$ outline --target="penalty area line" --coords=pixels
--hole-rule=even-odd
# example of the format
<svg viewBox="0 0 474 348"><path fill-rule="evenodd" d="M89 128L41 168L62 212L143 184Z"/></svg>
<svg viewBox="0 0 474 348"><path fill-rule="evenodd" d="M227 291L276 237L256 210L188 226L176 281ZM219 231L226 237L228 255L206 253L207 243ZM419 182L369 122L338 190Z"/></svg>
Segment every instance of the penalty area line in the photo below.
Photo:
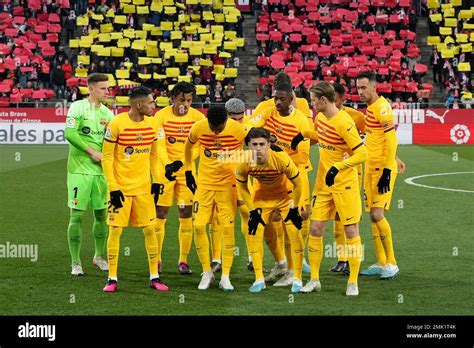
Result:
<svg viewBox="0 0 474 348"><path fill-rule="evenodd" d="M405 179L405 183L416 186L421 187L440 190L459 192L472 193L474 193L474 191L472 190L454 189L442 187L425 185L417 183L414 180L427 177L442 176L450 175L465 174L474 174L474 171L469 171L471 172L459 172L441 173L429 174L412 177Z"/></svg>

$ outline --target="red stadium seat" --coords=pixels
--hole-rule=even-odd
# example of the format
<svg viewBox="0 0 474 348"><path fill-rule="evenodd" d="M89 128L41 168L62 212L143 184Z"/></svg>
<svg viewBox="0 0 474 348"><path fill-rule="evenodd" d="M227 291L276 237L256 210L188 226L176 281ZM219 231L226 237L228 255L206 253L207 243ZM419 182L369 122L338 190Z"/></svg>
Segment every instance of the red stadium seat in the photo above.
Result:
<svg viewBox="0 0 474 348"><path fill-rule="evenodd" d="M52 23L60 23L60 17L55 13L50 13L48 17L48 21Z"/></svg>
<svg viewBox="0 0 474 348"><path fill-rule="evenodd" d="M46 95L46 90L42 89L43 90L34 90L32 93L31 98L34 99L45 99L47 94Z"/></svg>
<svg viewBox="0 0 474 348"><path fill-rule="evenodd" d="M426 73L428 69L428 66L424 64L415 64L415 67L414 68L415 72L422 74Z"/></svg>
<svg viewBox="0 0 474 348"><path fill-rule="evenodd" d="M259 41L268 41L270 37L270 35L269 34L265 34L259 33L257 34L256 35L256 40Z"/></svg>

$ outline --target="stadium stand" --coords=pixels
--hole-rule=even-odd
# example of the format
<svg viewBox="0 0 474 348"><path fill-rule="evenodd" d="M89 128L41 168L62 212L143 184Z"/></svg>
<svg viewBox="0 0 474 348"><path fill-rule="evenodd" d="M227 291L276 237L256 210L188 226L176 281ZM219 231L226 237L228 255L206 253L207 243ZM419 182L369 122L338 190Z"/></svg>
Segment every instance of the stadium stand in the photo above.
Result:
<svg viewBox="0 0 474 348"><path fill-rule="evenodd" d="M203 102L225 101L234 96L235 82L238 72L238 59L234 59L236 50L244 46L242 27L243 18L232 0L217 1L209 0L189 0L183 1L165 0L159 1L133 0L121 0L120 2L108 1L99 6L90 5L86 14L76 17L76 25L80 28L81 36L70 39L69 44L74 57L74 76L67 80L67 86L77 97L88 94L84 79L89 73L99 72L108 74L118 107L128 105L127 90L138 84L142 84L152 89L157 101L158 106L165 106L169 104L168 91L177 81L193 82L197 88L197 94Z"/></svg>
<svg viewBox="0 0 474 348"><path fill-rule="evenodd" d="M423 82L428 68L427 64L419 64L420 50L416 43L416 28L417 18L410 0L364 0L360 1L338 0L268 0L267 5L263 7L264 13L260 15L256 28L259 50L257 65L260 71L259 92L263 99L269 97L270 86L276 73L283 70L291 75L298 94L306 96L308 87L319 80L336 81L345 85L347 89L347 99L353 103L359 103L360 99L357 93L355 78L360 71L371 70L378 72L378 92L393 101L426 103L431 93L432 85Z"/></svg>
<svg viewBox="0 0 474 348"><path fill-rule="evenodd" d="M444 92L444 100L447 108L471 108L472 100L472 68L474 65L474 55L472 52L472 48L474 40L474 30L473 13L470 2L465 0L453 1L442 3L430 0L427 5L429 9L429 35L427 39L427 44L432 46L432 53L430 58L430 62L433 72L433 79Z"/></svg>
<svg viewBox="0 0 474 348"><path fill-rule="evenodd" d="M7 107L11 103L19 103L31 101L39 101L54 98L56 93L61 94L63 90L56 85L51 83L50 77L61 79L65 77L57 70L57 65L64 65L66 56L64 50L58 50L59 37L70 6L68 0L58 0L54 2L42 0L23 0L19 1L3 0L0 6L0 106Z"/></svg>

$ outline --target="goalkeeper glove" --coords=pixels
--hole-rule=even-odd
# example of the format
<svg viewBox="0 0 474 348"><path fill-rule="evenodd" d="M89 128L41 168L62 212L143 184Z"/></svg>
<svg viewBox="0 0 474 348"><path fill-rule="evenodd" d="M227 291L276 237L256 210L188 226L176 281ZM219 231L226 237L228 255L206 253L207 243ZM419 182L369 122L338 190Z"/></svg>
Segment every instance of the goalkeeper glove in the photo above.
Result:
<svg viewBox="0 0 474 348"><path fill-rule="evenodd" d="M191 191L194 194L197 188L197 187L194 176L193 177L192 171L185 171L186 184L187 186Z"/></svg>
<svg viewBox="0 0 474 348"><path fill-rule="evenodd" d="M249 235L255 235L259 224L262 224L263 226L267 226L263 220L261 215L262 211L262 209L258 208L249 212L249 222L248 220Z"/></svg>
<svg viewBox="0 0 474 348"><path fill-rule="evenodd" d="M173 173L177 172L183 165L183 162L178 160L179 161L175 161L172 163L165 165L165 177L170 181L174 181L176 180L176 176L173 176Z"/></svg>
<svg viewBox="0 0 474 348"><path fill-rule="evenodd" d="M157 203L160 195L163 194L164 188L164 184L157 183L153 183L151 186L151 193L154 197L154 202L156 206Z"/></svg>
<svg viewBox="0 0 474 348"><path fill-rule="evenodd" d="M330 187L334 185L335 176L337 175L339 171L336 167L332 166L327 173L325 178L325 182L328 187Z"/></svg>
<svg viewBox="0 0 474 348"><path fill-rule="evenodd" d="M382 176L381 176L377 185L379 194L383 194L386 193L390 191L390 184L391 174L391 170L387 168L384 168L383 171Z"/></svg>
<svg viewBox="0 0 474 348"><path fill-rule="evenodd" d="M291 144L291 149L295 151L296 151L297 148L300 142L304 140L303 134L299 133L292 139Z"/></svg>
<svg viewBox="0 0 474 348"><path fill-rule="evenodd" d="M120 190L115 190L117 191L111 191L110 194L110 201L113 207L118 209L119 208L123 207L123 206L122 202L126 199L125 198L123 194Z"/></svg>
<svg viewBox="0 0 474 348"><path fill-rule="evenodd" d="M285 223L290 220L297 229L300 230L302 227L302 222L303 220L299 212L298 207L294 207L296 208L290 208L288 213L284 221Z"/></svg>

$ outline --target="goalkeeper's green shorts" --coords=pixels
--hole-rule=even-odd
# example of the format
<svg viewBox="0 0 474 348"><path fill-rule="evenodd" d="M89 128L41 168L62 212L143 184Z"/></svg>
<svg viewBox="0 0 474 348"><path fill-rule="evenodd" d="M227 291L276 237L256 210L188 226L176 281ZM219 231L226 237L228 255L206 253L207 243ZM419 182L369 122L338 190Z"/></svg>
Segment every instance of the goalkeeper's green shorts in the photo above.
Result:
<svg viewBox="0 0 474 348"><path fill-rule="evenodd" d="M68 204L69 208L80 210L86 210L90 209L95 210L106 209L108 200L107 182L104 175L92 175L68 173L67 176Z"/></svg>

